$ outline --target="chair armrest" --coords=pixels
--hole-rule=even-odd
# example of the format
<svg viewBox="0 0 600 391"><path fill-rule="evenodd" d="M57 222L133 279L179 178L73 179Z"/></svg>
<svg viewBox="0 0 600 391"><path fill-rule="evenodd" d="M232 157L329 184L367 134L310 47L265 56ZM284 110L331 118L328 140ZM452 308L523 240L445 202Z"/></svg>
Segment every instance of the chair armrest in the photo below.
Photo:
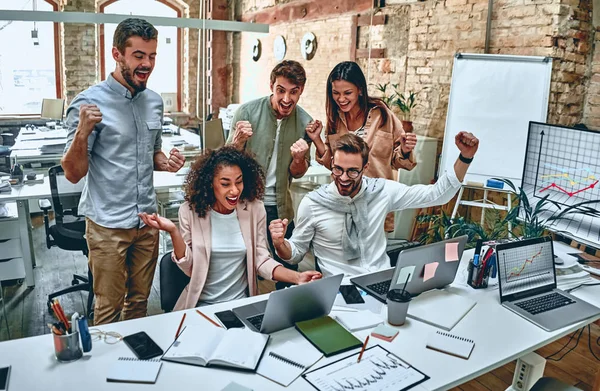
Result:
<svg viewBox="0 0 600 391"><path fill-rule="evenodd" d="M39 208L46 213L53 207L48 199L39 199L38 202Z"/></svg>

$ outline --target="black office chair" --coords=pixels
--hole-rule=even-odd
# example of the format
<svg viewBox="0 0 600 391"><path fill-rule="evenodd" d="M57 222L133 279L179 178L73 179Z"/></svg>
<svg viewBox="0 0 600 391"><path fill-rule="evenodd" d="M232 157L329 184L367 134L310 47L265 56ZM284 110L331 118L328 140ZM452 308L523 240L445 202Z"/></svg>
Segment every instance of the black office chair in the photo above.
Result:
<svg viewBox="0 0 600 391"><path fill-rule="evenodd" d="M581 389L562 382L556 379L548 377L542 377L534 384L530 391L582 391Z"/></svg>
<svg viewBox="0 0 600 391"><path fill-rule="evenodd" d="M65 178L63 168L59 165L51 167L48 171L52 198L52 204L47 200L40 200L39 205L44 215L47 249L56 246L64 250L81 251L87 257L89 252L85 236L85 219L78 215L78 205L83 187L83 180L74 185ZM74 274L70 287L50 294L47 303L49 310L53 299L68 293L79 291L88 291L88 297L86 309L88 318L93 318L93 279L90 271L88 270L87 277L82 275ZM54 209L55 219L55 225L49 226L49 212L50 208Z"/></svg>
<svg viewBox="0 0 600 391"><path fill-rule="evenodd" d="M160 277L160 289L161 309L166 312L171 312L182 292L189 283L190 279L171 258L171 252L168 252L161 258L159 267Z"/></svg>

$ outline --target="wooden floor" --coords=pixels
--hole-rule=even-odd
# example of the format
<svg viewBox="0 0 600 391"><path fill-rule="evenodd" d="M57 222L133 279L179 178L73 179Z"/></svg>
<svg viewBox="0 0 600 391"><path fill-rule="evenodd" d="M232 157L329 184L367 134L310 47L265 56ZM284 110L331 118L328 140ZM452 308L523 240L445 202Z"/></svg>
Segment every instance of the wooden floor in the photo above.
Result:
<svg viewBox="0 0 600 391"><path fill-rule="evenodd" d="M46 324L54 321L46 306L47 295L70 285L73 273L85 274L87 269L87 259L83 254L56 248L47 249L45 244L44 229L41 218L37 217L33 219L34 250L38 266L34 269L36 285L34 289L27 289L25 285L20 285L16 282L4 283L4 292L10 332L10 339L6 328L4 320L0 312L0 341L49 333ZM600 362L593 357L588 346L588 333L586 328L576 349L558 362L547 360L545 374L586 391L591 391L596 373L600 368ZM511 384L516 362L511 362L478 378L453 389L466 391L477 390L503 391ZM67 313L79 312L84 313L87 293L77 292L60 297L60 301ZM156 273L148 306L149 315L161 314L158 275ZM537 351L544 358L561 349L569 339L565 337ZM596 355L600 358L600 347L595 342L600 336L600 326L591 324L592 346ZM259 285L262 293L274 289L273 283L261 281ZM569 346L574 346L574 339Z"/></svg>

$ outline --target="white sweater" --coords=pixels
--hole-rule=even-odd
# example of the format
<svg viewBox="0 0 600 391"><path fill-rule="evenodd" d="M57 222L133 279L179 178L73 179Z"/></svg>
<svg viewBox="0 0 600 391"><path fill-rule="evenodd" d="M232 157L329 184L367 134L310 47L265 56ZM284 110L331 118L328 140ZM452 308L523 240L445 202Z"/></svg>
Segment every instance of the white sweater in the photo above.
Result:
<svg viewBox="0 0 600 391"><path fill-rule="evenodd" d="M442 205L450 201L462 185L453 170L441 176L434 185L417 185L409 186L387 179L383 189L369 205L368 218L368 233L364 235L368 262L363 262L358 258L348 261L343 261L342 238L342 230L344 226L344 213L332 211L305 196L300 203L295 221L296 225L292 236L288 241L292 250L292 256L287 262L293 264L299 263L312 244L315 257L325 277L342 273L348 276L352 276L379 270L390 267L389 258L386 253L386 237L383 225L387 214L392 211L413 208L419 208ZM340 195L334 182L327 185L333 197L344 203L352 202L350 197ZM363 185L356 197L361 197L365 191L364 178Z"/></svg>

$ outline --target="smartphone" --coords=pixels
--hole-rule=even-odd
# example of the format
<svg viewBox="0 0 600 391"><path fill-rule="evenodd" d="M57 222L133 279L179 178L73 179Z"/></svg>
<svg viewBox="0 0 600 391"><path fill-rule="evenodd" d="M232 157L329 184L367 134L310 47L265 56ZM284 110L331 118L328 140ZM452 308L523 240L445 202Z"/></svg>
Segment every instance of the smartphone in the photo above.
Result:
<svg viewBox="0 0 600 391"><path fill-rule="evenodd" d="M234 313L229 310L218 312L214 314L227 329L232 328L240 328L245 326Z"/></svg>
<svg viewBox="0 0 600 391"><path fill-rule="evenodd" d="M0 391L4 391L8 390L8 383L10 374L11 366L6 367L0 368Z"/></svg>
<svg viewBox="0 0 600 391"><path fill-rule="evenodd" d="M347 304L356 304L365 302L356 286L352 285L341 285L339 289L344 299Z"/></svg>
<svg viewBox="0 0 600 391"><path fill-rule="evenodd" d="M152 358L163 355L163 351L146 333L142 331L131 335L126 336L122 339L128 347L134 352L138 359L144 360Z"/></svg>

